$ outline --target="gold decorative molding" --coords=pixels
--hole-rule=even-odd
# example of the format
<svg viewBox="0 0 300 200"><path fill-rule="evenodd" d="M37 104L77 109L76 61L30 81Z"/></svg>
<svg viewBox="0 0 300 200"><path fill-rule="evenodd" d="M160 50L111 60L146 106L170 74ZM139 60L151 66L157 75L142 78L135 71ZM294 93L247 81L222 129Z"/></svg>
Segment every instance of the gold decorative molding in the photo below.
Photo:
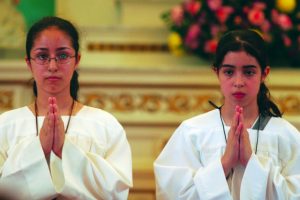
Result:
<svg viewBox="0 0 300 200"><path fill-rule="evenodd" d="M292 95L283 95L277 98L276 101L278 104L281 110L284 114L285 115L300 115L300 96L295 95L291 94Z"/></svg>
<svg viewBox="0 0 300 200"><path fill-rule="evenodd" d="M0 110L8 110L13 109L14 105L13 107L13 95L14 95L13 91L0 91Z"/></svg>
<svg viewBox="0 0 300 200"><path fill-rule="evenodd" d="M90 51L110 51L129 52L165 52L169 51L168 46L165 44L139 44L133 43L125 44L103 43L96 43L95 42L87 44L87 49Z"/></svg>
<svg viewBox="0 0 300 200"><path fill-rule="evenodd" d="M100 92L94 92L82 94L80 99L83 103L115 113L126 112L128 115L131 112L141 112L150 114L159 113L170 113L175 115L179 114L183 115L196 112L200 113L209 111L214 108L207 102L210 100L214 102L218 105L221 105L222 98L216 89L211 92L200 92L194 91L190 93L177 92L173 93L168 93L164 90L156 92L150 92L144 91L140 92L132 90L130 91L115 92L111 93L104 91ZM274 97L275 101L281 110L285 115L300 115L300 96L289 93Z"/></svg>
<svg viewBox="0 0 300 200"><path fill-rule="evenodd" d="M124 92L111 94L101 92L103 93L86 93L81 95L81 101L85 104L96 107L113 112L131 112L136 111L148 113L150 114L159 112L164 113L183 114L196 111L201 112L205 112L213 108L208 104L208 100L211 100L215 102L220 102L220 96L215 94L190 94L177 93L173 94L153 93L144 93L134 93Z"/></svg>

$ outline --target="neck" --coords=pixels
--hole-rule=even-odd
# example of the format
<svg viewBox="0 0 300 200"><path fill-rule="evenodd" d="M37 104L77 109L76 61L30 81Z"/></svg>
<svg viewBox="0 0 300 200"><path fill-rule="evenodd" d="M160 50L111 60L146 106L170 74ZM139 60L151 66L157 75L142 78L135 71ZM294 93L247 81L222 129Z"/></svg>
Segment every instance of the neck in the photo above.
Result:
<svg viewBox="0 0 300 200"><path fill-rule="evenodd" d="M244 121L247 128L251 127L253 123L257 118L259 114L257 105L253 105L255 106L245 106L243 107L243 111ZM235 106L237 105L232 105L224 104L222 107L222 116L224 120L227 125L231 125L232 119L234 118L235 112Z"/></svg>
<svg viewBox="0 0 300 200"><path fill-rule="evenodd" d="M52 96L56 98L57 105L60 113L62 115L69 115L72 108L73 100L71 96L67 97ZM38 109L38 115L46 115L46 114L48 111L49 104L48 102L48 98L51 97L51 96L47 96L41 97L43 96L39 96L36 98L36 102Z"/></svg>

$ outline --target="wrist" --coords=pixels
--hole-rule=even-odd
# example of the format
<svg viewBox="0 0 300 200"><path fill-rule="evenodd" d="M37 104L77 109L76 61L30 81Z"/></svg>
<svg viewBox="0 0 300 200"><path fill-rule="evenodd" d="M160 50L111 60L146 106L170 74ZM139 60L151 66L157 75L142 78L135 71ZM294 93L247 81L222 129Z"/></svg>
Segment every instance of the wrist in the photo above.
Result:
<svg viewBox="0 0 300 200"><path fill-rule="evenodd" d="M62 154L63 146L59 147L61 148L53 148L53 150L54 154L60 158L62 158Z"/></svg>
<svg viewBox="0 0 300 200"><path fill-rule="evenodd" d="M231 171L232 167L224 156L221 158L221 162L225 176L227 177L228 175Z"/></svg>

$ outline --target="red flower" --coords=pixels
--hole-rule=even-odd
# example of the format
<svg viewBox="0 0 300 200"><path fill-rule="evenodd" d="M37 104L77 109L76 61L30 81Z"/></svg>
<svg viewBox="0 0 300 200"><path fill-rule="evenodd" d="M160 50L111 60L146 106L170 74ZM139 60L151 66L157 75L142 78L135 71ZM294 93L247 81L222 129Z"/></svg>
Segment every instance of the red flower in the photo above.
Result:
<svg viewBox="0 0 300 200"><path fill-rule="evenodd" d="M215 11L219 9L222 5L223 1L222 3L222 0L207 0L208 7L213 11Z"/></svg>
<svg viewBox="0 0 300 200"><path fill-rule="evenodd" d="M234 9L232 7L228 6L224 6L222 7L216 11L216 16L220 23L223 24L226 22L231 13L233 13Z"/></svg>
<svg viewBox="0 0 300 200"><path fill-rule="evenodd" d="M199 11L202 5L201 2L193 0L186 2L185 7L186 11L192 15L196 15Z"/></svg>
<svg viewBox="0 0 300 200"><path fill-rule="evenodd" d="M212 54L216 52L217 44L218 44L218 40L216 39L213 39L206 41L204 45L204 52Z"/></svg>
<svg viewBox="0 0 300 200"><path fill-rule="evenodd" d="M265 16L263 10L257 9L251 9L248 14L248 19L250 23L254 25L259 26L263 24L265 20Z"/></svg>

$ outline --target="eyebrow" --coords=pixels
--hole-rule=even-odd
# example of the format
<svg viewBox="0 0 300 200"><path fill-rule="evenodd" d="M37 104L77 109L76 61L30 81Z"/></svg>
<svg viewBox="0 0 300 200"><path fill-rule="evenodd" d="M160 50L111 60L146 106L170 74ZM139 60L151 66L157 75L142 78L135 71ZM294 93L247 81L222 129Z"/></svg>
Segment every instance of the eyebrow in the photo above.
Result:
<svg viewBox="0 0 300 200"><path fill-rule="evenodd" d="M244 69L255 68L257 68L257 66L253 65L245 65L241 67ZM220 68L224 67L229 68L235 68L236 66L228 64L224 64L220 66L222 67Z"/></svg>
<svg viewBox="0 0 300 200"><path fill-rule="evenodd" d="M61 47L57 49L56 50L56 51L67 50L72 50L72 48L68 47ZM46 51L49 49L47 48L40 47L40 48L33 49L33 51Z"/></svg>

